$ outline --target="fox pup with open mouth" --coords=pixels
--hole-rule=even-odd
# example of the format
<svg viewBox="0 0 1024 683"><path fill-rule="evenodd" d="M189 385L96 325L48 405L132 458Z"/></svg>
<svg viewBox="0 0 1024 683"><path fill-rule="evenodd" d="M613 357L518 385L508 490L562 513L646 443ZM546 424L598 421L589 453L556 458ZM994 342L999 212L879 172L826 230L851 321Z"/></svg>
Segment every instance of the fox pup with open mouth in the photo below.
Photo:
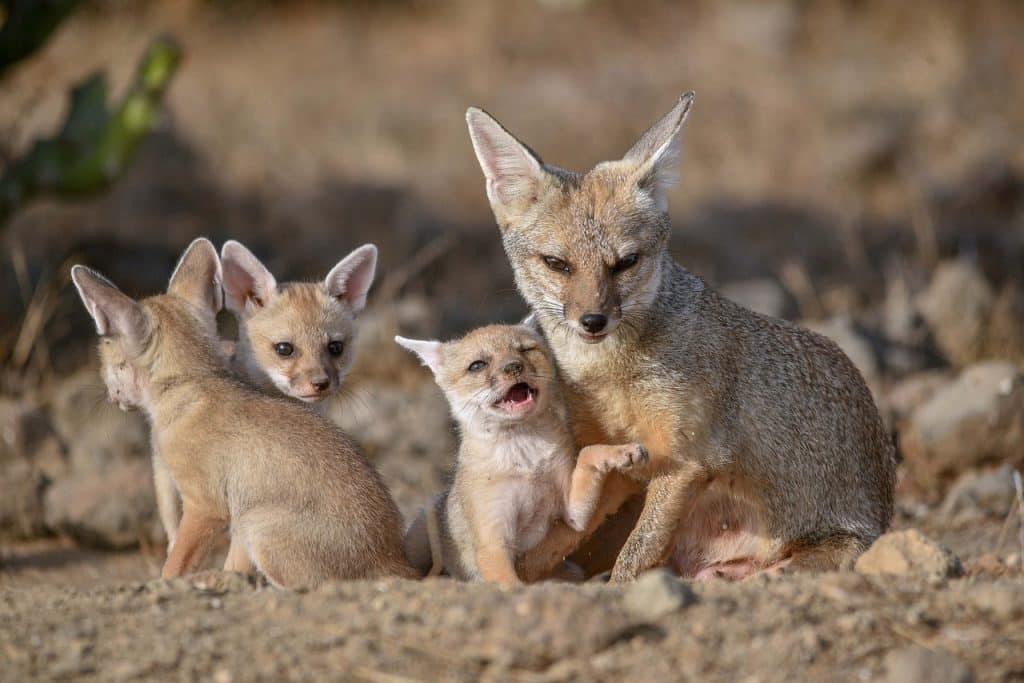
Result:
<svg viewBox="0 0 1024 683"><path fill-rule="evenodd" d="M445 343L395 338L398 343L419 355L445 393L462 436L452 488L436 498L430 508L412 523L406 538L406 551L415 567L426 572L433 558L428 540L428 517L435 514L439 524L442 562L448 573L458 578L512 584L521 582L516 570L516 560L552 533L578 535L589 525L608 471L642 469L648 456L640 444L616 446L594 445L577 452L565 405L547 345L537 333L525 327L496 325L474 330L461 339Z"/></svg>

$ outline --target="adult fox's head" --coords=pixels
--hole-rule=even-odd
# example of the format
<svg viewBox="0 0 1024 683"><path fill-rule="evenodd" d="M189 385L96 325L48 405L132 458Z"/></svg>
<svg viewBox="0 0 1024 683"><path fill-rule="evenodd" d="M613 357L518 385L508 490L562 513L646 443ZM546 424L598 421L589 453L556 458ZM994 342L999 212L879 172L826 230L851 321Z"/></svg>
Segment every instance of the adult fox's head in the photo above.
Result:
<svg viewBox="0 0 1024 683"><path fill-rule="evenodd" d="M486 188L519 289L549 332L559 329L590 344L598 344L642 317L657 293L666 259L670 226L667 214L666 190L675 178L679 131L692 105L693 93L685 93L671 111L649 129L621 160L604 162L582 175L542 163L541 158L481 109L470 108L466 116L474 148L486 179Z"/></svg>

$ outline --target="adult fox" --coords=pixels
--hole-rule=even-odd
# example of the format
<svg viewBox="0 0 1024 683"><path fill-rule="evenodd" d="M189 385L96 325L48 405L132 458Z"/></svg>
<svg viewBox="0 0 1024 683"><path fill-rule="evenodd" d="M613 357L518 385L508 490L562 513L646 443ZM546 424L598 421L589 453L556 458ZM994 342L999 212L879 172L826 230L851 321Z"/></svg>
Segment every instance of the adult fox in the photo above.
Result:
<svg viewBox="0 0 1024 683"><path fill-rule="evenodd" d="M786 322L754 313L722 297L670 258L666 189L675 176L679 132L694 100L689 92L618 161L603 162L582 175L548 165L485 112L471 107L466 116L475 151L486 178L486 189L517 284L551 346L566 390L579 444L641 442L648 450L651 465L642 512L613 566L612 581L630 580L648 568L667 562L686 577L739 577L781 566L824 569L848 566L888 526L893 512L894 451L867 386L852 362L828 339ZM526 560L538 574L554 565L624 501L644 489L613 473L605 487L600 508L586 532L563 544L543 543Z"/></svg>

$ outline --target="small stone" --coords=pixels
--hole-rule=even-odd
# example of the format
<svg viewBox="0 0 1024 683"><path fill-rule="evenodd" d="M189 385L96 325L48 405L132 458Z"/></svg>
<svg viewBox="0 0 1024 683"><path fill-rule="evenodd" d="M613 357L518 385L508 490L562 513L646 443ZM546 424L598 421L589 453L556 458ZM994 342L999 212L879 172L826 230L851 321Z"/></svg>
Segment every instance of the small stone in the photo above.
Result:
<svg viewBox="0 0 1024 683"><path fill-rule="evenodd" d="M885 659L886 680L892 683L971 683L974 679L971 669L961 661L946 653L931 650L916 645L889 652Z"/></svg>
<svg viewBox="0 0 1024 683"><path fill-rule="evenodd" d="M960 473L988 463L1004 463L1010 466L1024 462L1020 445L1024 435L1024 377L1013 363L1002 361L986 361L967 368L953 381L938 391L911 413L900 430L900 443L910 477L925 490L934 491ZM1011 384L1011 392L1004 391L1008 380Z"/></svg>
<svg viewBox="0 0 1024 683"><path fill-rule="evenodd" d="M960 576L963 572L959 559L947 548L933 541L914 529L891 532L880 537L857 561L855 567L859 573L867 575L890 575L923 577L931 579L941 579Z"/></svg>
<svg viewBox="0 0 1024 683"><path fill-rule="evenodd" d="M990 318L995 305L996 295L986 278L974 264L961 260L953 260L942 263L936 268L929 287L918 299L918 308L933 334L940 350L954 365L963 366L982 358Z"/></svg>
<svg viewBox="0 0 1024 683"><path fill-rule="evenodd" d="M1024 611L1024 586L1018 584L1000 583L985 583L973 587L968 594L969 600L979 609L1000 620L1008 621L1018 618Z"/></svg>
<svg viewBox="0 0 1024 683"><path fill-rule="evenodd" d="M697 599L691 588L666 569L657 569L643 574L625 589L623 596L623 605L633 616L646 620L655 620L693 604Z"/></svg>
<svg viewBox="0 0 1024 683"><path fill-rule="evenodd" d="M951 487L942 506L942 514L951 519L956 517L977 518L994 515L1000 517L1005 516L1015 501L1015 491L1013 483L1013 470L1008 464L996 469L985 471L969 471L962 474Z"/></svg>

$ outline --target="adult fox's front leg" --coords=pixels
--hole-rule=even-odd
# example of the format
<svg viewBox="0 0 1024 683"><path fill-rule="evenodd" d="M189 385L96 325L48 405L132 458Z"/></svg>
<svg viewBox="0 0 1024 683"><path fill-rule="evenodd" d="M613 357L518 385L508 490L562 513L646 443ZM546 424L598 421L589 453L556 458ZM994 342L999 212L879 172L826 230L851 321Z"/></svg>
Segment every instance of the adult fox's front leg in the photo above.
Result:
<svg viewBox="0 0 1024 683"><path fill-rule="evenodd" d="M619 555L611 574L611 582L623 582L633 580L642 572L661 564L672 550L672 546L686 503L706 481L707 473L703 466L695 462L676 463L670 468L656 473L648 486L643 509L637 524Z"/></svg>

